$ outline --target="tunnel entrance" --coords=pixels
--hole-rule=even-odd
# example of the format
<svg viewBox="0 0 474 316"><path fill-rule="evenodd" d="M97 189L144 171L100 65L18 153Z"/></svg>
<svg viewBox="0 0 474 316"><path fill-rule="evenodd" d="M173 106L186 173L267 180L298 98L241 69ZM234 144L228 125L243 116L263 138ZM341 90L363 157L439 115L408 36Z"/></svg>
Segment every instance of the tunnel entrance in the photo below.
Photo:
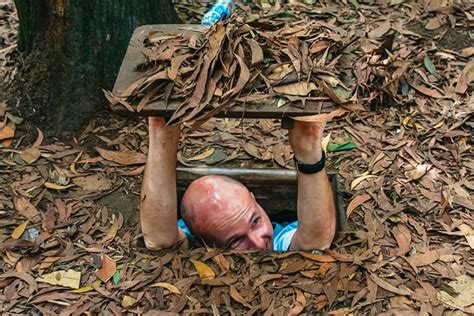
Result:
<svg viewBox="0 0 474 316"><path fill-rule="evenodd" d="M207 175L221 175L228 176L243 183L255 196L258 202L267 213L272 222L282 223L287 222L292 222L297 220L297 179L295 170L275 169L256 169L234 168L217 168L195 167L179 167L177 170L177 182L178 204L179 206L185 191L192 181L200 177ZM345 225L345 214L338 175L330 173L328 175L334 194L336 208L338 221L338 230L342 229Z"/></svg>

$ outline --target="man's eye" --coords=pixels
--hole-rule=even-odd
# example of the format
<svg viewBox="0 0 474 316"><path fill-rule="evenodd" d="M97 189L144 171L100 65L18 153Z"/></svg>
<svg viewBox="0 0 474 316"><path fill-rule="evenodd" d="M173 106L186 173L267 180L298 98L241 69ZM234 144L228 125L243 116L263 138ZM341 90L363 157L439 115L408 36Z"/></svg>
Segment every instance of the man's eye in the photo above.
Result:
<svg viewBox="0 0 474 316"><path fill-rule="evenodd" d="M260 221L260 217L255 218L252 222L252 226L256 226L259 222Z"/></svg>
<svg viewBox="0 0 474 316"><path fill-rule="evenodd" d="M230 245L231 248L233 248L237 246L238 246L238 245L242 239L243 238L235 238L235 239L231 241L229 245Z"/></svg>

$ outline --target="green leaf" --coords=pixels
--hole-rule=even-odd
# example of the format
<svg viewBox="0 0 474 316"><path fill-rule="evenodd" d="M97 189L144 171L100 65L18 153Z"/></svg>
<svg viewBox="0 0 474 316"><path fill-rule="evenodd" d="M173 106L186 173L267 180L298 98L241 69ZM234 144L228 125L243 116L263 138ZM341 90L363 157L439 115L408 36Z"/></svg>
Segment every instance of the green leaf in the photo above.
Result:
<svg viewBox="0 0 474 316"><path fill-rule="evenodd" d="M274 63L275 61L273 58L269 57L265 57L263 61L264 64Z"/></svg>
<svg viewBox="0 0 474 316"><path fill-rule="evenodd" d="M284 98L279 98L277 103L277 107L279 108L283 106L287 103L289 103L287 102L289 101Z"/></svg>
<svg viewBox="0 0 474 316"><path fill-rule="evenodd" d="M287 18L296 19L299 17L294 14L290 12L286 11L282 11L278 13L274 16L276 17Z"/></svg>
<svg viewBox="0 0 474 316"><path fill-rule="evenodd" d="M349 4L350 3L354 6L356 10L359 9L359 5L360 6L357 0L349 0Z"/></svg>
<svg viewBox="0 0 474 316"><path fill-rule="evenodd" d="M345 142L343 143L336 143L338 144L333 143L329 143L327 149L328 152L333 152L349 150L356 148L356 146L354 143L350 142Z"/></svg>
<svg viewBox="0 0 474 316"><path fill-rule="evenodd" d="M119 271L116 271L112 278L114 284L117 285L119 282L121 278Z"/></svg>
<svg viewBox="0 0 474 316"><path fill-rule="evenodd" d="M21 124L23 122L23 118L15 116L7 112L6 115L9 119L9 120L13 122L17 125Z"/></svg>
<svg viewBox="0 0 474 316"><path fill-rule="evenodd" d="M203 159L204 162L209 165L211 164L215 164L223 161L228 158L228 156L226 152L222 150L218 149L216 150L215 150L211 156L205 159Z"/></svg>
<svg viewBox="0 0 474 316"><path fill-rule="evenodd" d="M401 87L401 93L403 96L407 96L408 95L409 87L408 83L405 81L404 81Z"/></svg>
<svg viewBox="0 0 474 316"><path fill-rule="evenodd" d="M392 6L401 4L406 0L391 0L390 5Z"/></svg>
<svg viewBox="0 0 474 316"><path fill-rule="evenodd" d="M336 86L338 87L332 87L331 90L340 98L347 101L348 100L351 98L351 91L347 90L347 89L340 85Z"/></svg>
<svg viewBox="0 0 474 316"><path fill-rule="evenodd" d="M424 61L424 65L427 70L433 75L437 74L437 73L436 69L434 65L428 56L425 56Z"/></svg>

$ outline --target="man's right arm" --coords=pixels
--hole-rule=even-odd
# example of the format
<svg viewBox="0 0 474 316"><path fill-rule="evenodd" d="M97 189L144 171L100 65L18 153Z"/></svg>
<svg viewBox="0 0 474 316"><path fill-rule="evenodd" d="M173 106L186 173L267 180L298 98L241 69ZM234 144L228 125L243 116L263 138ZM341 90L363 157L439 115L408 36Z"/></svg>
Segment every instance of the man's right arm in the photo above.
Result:
<svg viewBox="0 0 474 316"><path fill-rule="evenodd" d="M185 233L177 226L177 209L176 174L177 150L180 133L180 126L167 126L163 118L153 117L149 117L149 149L142 186L140 206L140 219L143 236L146 247L150 249L158 249L171 247L179 241L186 239Z"/></svg>

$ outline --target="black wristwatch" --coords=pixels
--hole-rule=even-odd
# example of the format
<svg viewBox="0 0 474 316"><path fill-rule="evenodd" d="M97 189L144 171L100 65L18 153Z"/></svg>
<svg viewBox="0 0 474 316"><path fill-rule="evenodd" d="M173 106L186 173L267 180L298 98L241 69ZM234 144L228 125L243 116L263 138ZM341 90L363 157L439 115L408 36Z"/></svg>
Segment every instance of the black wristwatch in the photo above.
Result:
<svg viewBox="0 0 474 316"><path fill-rule="evenodd" d="M295 158L294 158L297 169L298 170L303 173L308 174L314 174L319 172L324 169L325 165L325 153L323 149L321 160L317 162L314 164L303 164L298 162L295 156Z"/></svg>

